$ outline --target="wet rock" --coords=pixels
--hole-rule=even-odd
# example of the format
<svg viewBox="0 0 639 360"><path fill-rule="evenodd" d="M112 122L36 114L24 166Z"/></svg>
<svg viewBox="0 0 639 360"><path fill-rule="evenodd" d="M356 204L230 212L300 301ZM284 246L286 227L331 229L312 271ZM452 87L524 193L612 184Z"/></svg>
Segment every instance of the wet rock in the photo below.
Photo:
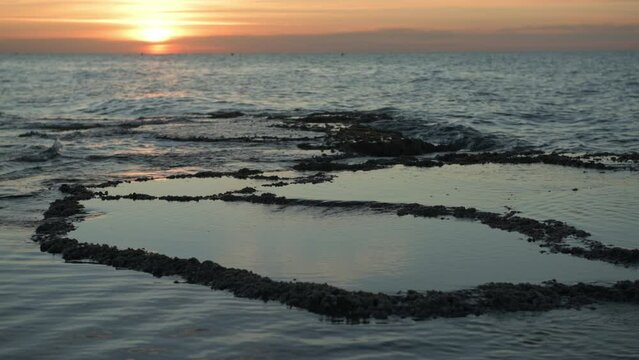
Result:
<svg viewBox="0 0 639 360"><path fill-rule="evenodd" d="M388 167L386 164L372 160L362 163L348 164L350 163L338 163L330 161L325 161L319 157L314 159L302 161L292 167L294 169L300 171L317 171L324 172L347 171L367 171L381 169Z"/></svg>
<svg viewBox="0 0 639 360"><path fill-rule="evenodd" d="M288 181L279 181L274 183L262 185L265 187L282 187L287 186L293 184L317 184L327 182L331 182L336 176L326 174L321 172L308 176L285 179Z"/></svg>
<svg viewBox="0 0 639 360"><path fill-rule="evenodd" d="M239 194L252 194L258 191L254 188L250 187L246 187L240 190L234 192L236 193Z"/></svg>
<svg viewBox="0 0 639 360"><path fill-rule="evenodd" d="M331 123L354 124L368 123L380 120L385 120L390 118L389 114L381 112L367 112L355 111L351 112L320 112L307 115L295 120L304 123Z"/></svg>
<svg viewBox="0 0 639 360"><path fill-rule="evenodd" d="M224 137L214 138L203 136L190 136L184 137L180 136L158 135L155 138L162 140L166 140L178 142L195 142L218 143L222 143L226 142L231 143L273 143L296 142L314 140L318 138L314 137L287 137L265 136Z"/></svg>
<svg viewBox="0 0 639 360"><path fill-rule="evenodd" d="M325 132L326 136L324 144L301 144L297 146L301 149L310 150L336 150L363 155L386 157L393 156L419 155L438 152L459 150L459 147L451 145L435 145L424 141L420 139L408 138L404 136L399 132L375 128L369 124L376 121L390 119L389 114L378 112L323 112L292 119L283 127L301 130L311 130Z"/></svg>
<svg viewBox="0 0 639 360"><path fill-rule="evenodd" d="M490 312L543 311L561 308L572 308L603 301L632 303L639 304L639 281L627 281L619 282L610 287L584 284L568 285L551 282L540 285L499 283L486 284L473 289L447 292L431 291L424 293L409 291L404 294L392 295L359 291L349 291L325 284L274 281L246 270L226 268L210 261L201 262L196 259L183 259L132 249L121 250L111 246L80 243L76 240L61 237L41 242L42 251L61 255L67 262L88 261L120 268L146 272L158 277L167 276L182 276L188 283L205 285L214 289L228 291L239 297L278 302L334 318L344 318L355 322L374 317L383 319L389 316L412 317L416 319L429 319L439 317L462 317Z"/></svg>
<svg viewBox="0 0 639 360"><path fill-rule="evenodd" d="M135 201L138 200L153 200L157 199L157 196L149 195L145 194L131 193L133 194L123 195L119 196L120 199L127 199Z"/></svg>
<svg viewBox="0 0 639 360"><path fill-rule="evenodd" d="M155 180L155 178L153 177L147 176L143 176L145 177L139 177L134 179L135 182L145 182Z"/></svg>
<svg viewBox="0 0 639 360"><path fill-rule="evenodd" d="M278 181L278 182L263 185L263 186L268 187L282 187L290 185L290 183L282 181Z"/></svg>
<svg viewBox="0 0 639 360"><path fill-rule="evenodd" d="M78 247L79 243L76 239L62 238L51 239L53 240L42 241L40 245L40 250L44 252L55 254L61 254L64 250L73 248Z"/></svg>
<svg viewBox="0 0 639 360"><path fill-rule="evenodd" d="M302 150L317 150L322 151L327 150L331 150L334 148L329 145L323 144L318 144L302 143L297 145L298 148Z"/></svg>
<svg viewBox="0 0 639 360"><path fill-rule="evenodd" d="M446 154L437 156L435 159L446 164L454 164L463 165L492 163L501 164L544 164L557 165L567 167L584 168L604 170L611 170L615 168L593 161L584 161L577 158L555 153L547 154L532 153L526 152L522 153L518 152L506 152L502 153L481 153L477 154L459 153Z"/></svg>
<svg viewBox="0 0 639 360"><path fill-rule="evenodd" d="M567 167L603 170L615 170L619 168L592 161L584 161L564 155L552 154L537 154L510 152L506 153L481 153L477 154L459 153L450 153L442 155L438 155L431 159L422 159L406 156L400 156L389 159L377 159L369 160L363 163L336 163L330 158L324 159L317 157L300 161L293 167L297 170L320 171L330 172L335 171L369 171L399 165L426 168L448 165L473 165L493 163L498 164L547 164ZM438 149L445 150L453 150L445 146Z"/></svg>
<svg viewBox="0 0 639 360"><path fill-rule="evenodd" d="M323 173L320 172L308 177L297 179L294 180L293 183L298 184L318 184L328 182L332 182L335 177L334 175L330 175Z"/></svg>
<svg viewBox="0 0 639 360"><path fill-rule="evenodd" d="M600 260L619 265L633 266L639 264L639 249L628 249L612 246L606 246L599 242L591 242L585 247L571 247L558 244L551 248L556 252L576 256L592 260Z"/></svg>
<svg viewBox="0 0 639 360"><path fill-rule="evenodd" d="M105 188L114 187L125 182L126 181L120 180L109 180L111 181L106 181L102 183L89 186L89 187L94 188Z"/></svg>
<svg viewBox="0 0 639 360"><path fill-rule="evenodd" d="M206 196L181 196L168 195L159 197L157 198L160 200L172 202L197 202L210 199L210 197ZM149 199L152 200L154 199Z"/></svg>
<svg viewBox="0 0 639 360"><path fill-rule="evenodd" d="M84 207L75 199L71 197L67 197L67 198L56 200L50 204L49 208L45 211L44 216L45 219L56 217L67 217L78 214L82 211Z"/></svg>
<svg viewBox="0 0 639 360"><path fill-rule="evenodd" d="M288 122L277 124L272 124L267 127L284 129L289 130L295 130L308 132L327 133L332 127L323 126L319 126L315 124L308 124L291 122L290 123L291 119L287 117Z"/></svg>
<svg viewBox="0 0 639 360"><path fill-rule="evenodd" d="M459 148L448 145L435 145L419 139L406 138L401 134L397 132L380 130L360 125L353 125L349 127L341 129L336 133L332 135L330 139L335 146L337 150L356 153L362 155L386 157L393 156L405 156L420 155L437 152L454 151Z"/></svg>
<svg viewBox="0 0 639 360"><path fill-rule="evenodd" d="M36 228L36 236L35 240L49 237L57 235L64 235L76 228L69 222L64 219L58 218L52 218L45 221Z"/></svg>
<svg viewBox="0 0 639 360"><path fill-rule="evenodd" d="M157 199L157 197L145 194L133 193L121 197L127 199L128 199L136 201L137 200L153 200Z"/></svg>
<svg viewBox="0 0 639 360"><path fill-rule="evenodd" d="M176 174L168 176L167 175L167 179L175 179L196 178L217 178L227 176L231 173L228 173L216 171L202 171L197 173L189 174Z"/></svg>
<svg viewBox="0 0 639 360"><path fill-rule="evenodd" d="M639 153L635 152L632 153L620 154L619 154L614 157L613 156L613 161L622 162L639 162Z"/></svg>
<svg viewBox="0 0 639 360"><path fill-rule="evenodd" d="M213 178L228 177L232 177L240 179L246 179L252 176L260 175L263 172L259 170L254 170L246 168L243 168L239 170L234 172L205 171L203 171L191 174L177 174L168 176L167 179L174 179L197 178Z"/></svg>
<svg viewBox="0 0 639 360"><path fill-rule="evenodd" d="M608 158L610 161L615 162L623 163L624 162L639 162L639 153L637 152L620 153L604 152L600 152L596 153L586 154L579 156L579 158L586 159L591 159Z"/></svg>
<svg viewBox="0 0 639 360"><path fill-rule="evenodd" d="M216 112L211 112L207 113L207 114L209 118L218 119L229 119L241 117L245 115L244 113L237 111L214 111Z"/></svg>
<svg viewBox="0 0 639 360"><path fill-rule="evenodd" d="M59 191L66 194L71 195L74 199L81 200L87 200L92 198L94 194L91 190L82 185L76 184L64 184L60 186Z"/></svg>
<svg viewBox="0 0 639 360"><path fill-rule="evenodd" d="M250 176L257 175L262 173L262 171L258 170L254 170L246 168L243 168L232 174L233 177L244 179L249 177Z"/></svg>

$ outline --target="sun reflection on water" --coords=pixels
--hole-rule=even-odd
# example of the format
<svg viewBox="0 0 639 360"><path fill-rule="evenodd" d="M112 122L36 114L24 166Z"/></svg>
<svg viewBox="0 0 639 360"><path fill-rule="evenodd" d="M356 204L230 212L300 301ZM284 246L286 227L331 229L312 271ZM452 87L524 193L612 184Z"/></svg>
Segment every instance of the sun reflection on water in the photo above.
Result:
<svg viewBox="0 0 639 360"><path fill-rule="evenodd" d="M158 43L156 44L149 44L143 47L142 51L144 54L157 55L163 55L177 53L178 51L176 45L169 43Z"/></svg>

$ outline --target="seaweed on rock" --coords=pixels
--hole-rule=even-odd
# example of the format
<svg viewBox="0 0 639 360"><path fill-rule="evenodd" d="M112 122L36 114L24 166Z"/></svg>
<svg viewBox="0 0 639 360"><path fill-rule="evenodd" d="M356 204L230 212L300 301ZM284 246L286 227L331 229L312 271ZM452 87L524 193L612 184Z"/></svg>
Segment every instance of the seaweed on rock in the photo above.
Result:
<svg viewBox="0 0 639 360"><path fill-rule="evenodd" d="M326 136L322 144L299 144L300 149L339 151L343 153L340 158L345 159L361 156L370 156L386 158L369 160L364 163L337 163L324 156L303 160L293 167L297 170L320 171L351 171L372 170L397 165L421 167L430 167L448 165L466 165L491 163L502 164L548 164L568 167L601 170L614 170L622 167L618 164L614 165L595 160L595 158L606 156L614 163L636 163L639 156L636 152L622 154L604 153L572 156L556 153L545 153L538 151L514 151L471 153L458 152L464 149L458 144L433 144L418 138L412 138L405 136L400 132L375 127L375 121L392 119L390 114L382 112L327 112L298 117L285 118L282 128L324 132ZM434 154L443 153L428 159L421 159L414 156ZM636 170L636 168L629 165L625 169Z"/></svg>
<svg viewBox="0 0 639 360"><path fill-rule="evenodd" d="M155 276L180 276L190 283L205 285L217 290L226 290L239 297L278 302L334 318L343 318L354 322L394 316L428 319L438 317L457 317L483 314L488 312L543 311L560 308L571 308L602 301L639 303L639 281L623 281L610 286L580 284L566 285L550 282L541 285L498 283L485 284L472 289L446 292L430 291L423 293L412 291L394 295L357 291L349 291L325 284L275 281L246 270L226 268L211 261L175 258L138 249L118 249L112 246L82 243L65 235L74 228L69 215L76 212L61 211L61 216L46 219L37 230L34 239L39 242L42 251L61 255L65 261L73 263L85 261L149 273ZM423 217L451 216L478 220L490 226L510 231L518 231L528 235L534 240L563 249L562 240L569 236L586 236L587 233L557 221L540 222L508 214L502 215L479 211L474 208L350 201L346 202L290 199L267 193L256 196L254 188L245 188L237 191L208 196L156 197L140 194L124 196L109 196L102 193L92 194L104 199L136 198L143 200L187 201L218 200L235 202L240 201L258 204L354 208L365 208L379 212L393 212L400 216L409 215ZM628 256L628 250L615 248L611 251L600 244L590 249L590 256L631 263L639 261L636 249L633 256ZM75 203L71 208L82 210L79 200L86 199L90 190L79 185L60 187L69 195L64 202ZM52 202L50 210L59 208L59 203Z"/></svg>
<svg viewBox="0 0 639 360"><path fill-rule="evenodd" d="M42 251L61 255L67 262L88 261L120 268L146 272L156 276L180 276L190 283L205 285L217 290L226 290L239 297L278 302L327 316L357 321L395 316L423 319L484 314L488 312L539 311L561 308L571 308L602 301L639 303L639 281L624 281L608 286L582 284L566 285L552 281L541 285L525 284L491 283L466 290L444 292L430 291L423 293L412 291L395 295L357 291L349 291L325 284L275 281L246 270L226 268L211 261L174 258L137 249L118 249L112 246L83 243L66 236L74 229L73 218L85 211L80 201L95 198L106 200L130 199L140 201L219 201L284 206L298 206L364 210L401 216L430 217L452 217L476 221L493 228L524 234L531 241L554 252L629 266L639 264L639 250L608 246L588 238L588 233L556 220L540 221L519 216L514 213L500 214L464 207L453 207L367 201L334 201L291 199L268 193L257 194L256 189L247 187L241 190L206 196L154 196L137 193L113 196L90 189L108 188L124 181L116 180L88 187L81 185L62 185L59 190L67 197L52 202L34 236ZM234 172L206 171L168 176L169 179L234 177L240 179L257 179L273 181L269 186L283 186L293 183L316 183L330 181L334 178L324 172L372 170L398 165L428 168L454 164L462 165L491 163L506 164L530 164L537 163L609 171L618 167L601 163L588 156L574 157L554 153L546 154L538 152L460 153L460 148L452 144L433 144L420 139L408 138L398 132L374 128L375 121L388 119L391 115L380 112L333 112L312 114L297 118L277 117L284 123L273 126L324 133L321 144L300 144L300 148L329 150L341 153L301 160L292 168L302 171L315 171L320 173L294 178L265 175L261 170L243 169ZM208 114L212 118L230 119L243 116L241 112L216 112ZM637 162L637 153L615 154L613 161ZM356 163L338 162L362 155L382 158ZM241 141L281 141L285 138L242 138ZM580 240L583 246L570 246L568 239ZM218 141L218 139L191 138L187 141ZM298 138L293 141L317 140L313 138ZM419 158L414 156L432 154L430 158ZM150 179L141 178L134 181L145 181Z"/></svg>
<svg viewBox="0 0 639 360"><path fill-rule="evenodd" d="M213 289L229 291L238 297L278 302L334 318L344 318L354 322L368 319L372 317L382 319L393 316L427 319L439 317L458 317L483 314L489 312L542 311L561 308L573 308L601 301L639 303L639 281L622 281L608 287L587 284L565 285L553 281L541 285L498 283L485 284L473 289L447 292L431 291L420 293L413 291L395 295L357 291L349 291L325 284L275 281L246 270L226 268L211 261L200 261L194 258L183 259L132 249L121 250L111 246L81 243L73 239L59 237L41 243L41 251L62 255L67 262L90 261L119 268L147 272L157 277L168 276L180 276L189 283L205 285Z"/></svg>

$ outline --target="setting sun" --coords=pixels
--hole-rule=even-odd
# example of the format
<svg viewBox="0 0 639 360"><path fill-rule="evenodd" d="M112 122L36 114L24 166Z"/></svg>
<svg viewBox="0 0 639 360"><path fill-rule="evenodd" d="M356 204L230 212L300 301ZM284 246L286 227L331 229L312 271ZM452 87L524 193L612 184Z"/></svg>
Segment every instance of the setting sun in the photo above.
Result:
<svg viewBox="0 0 639 360"><path fill-rule="evenodd" d="M174 32L168 27L162 27L156 26L154 27L147 27L143 28L138 31L137 36L141 41L156 43L165 42L169 40L174 36Z"/></svg>
<svg viewBox="0 0 639 360"><path fill-rule="evenodd" d="M40 0L18 1L0 0L0 52L127 53L168 53L343 52L394 52L552 50L639 49L639 22L636 15L639 10L639 0L537 0L487 0L478 2L465 0L327 0L321 2L282 0L110 0L98 1L82 0L62 1Z"/></svg>

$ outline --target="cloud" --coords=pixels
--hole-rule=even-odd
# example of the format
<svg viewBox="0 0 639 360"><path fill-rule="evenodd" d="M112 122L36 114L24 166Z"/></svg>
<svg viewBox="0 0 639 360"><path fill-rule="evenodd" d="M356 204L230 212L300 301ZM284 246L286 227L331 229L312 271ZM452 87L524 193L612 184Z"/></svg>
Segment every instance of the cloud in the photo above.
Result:
<svg viewBox="0 0 639 360"><path fill-rule="evenodd" d="M388 29L365 32L349 32L315 35L233 36L185 39L183 45L193 51L206 51L207 47L237 52L259 53L284 52L316 53L327 52L422 52L445 51L505 51L556 50L619 50L624 49L639 50L639 25L616 26L596 25L584 25L527 29L520 29L516 31L478 32L426 31L411 29Z"/></svg>
<svg viewBox="0 0 639 360"><path fill-rule="evenodd" d="M639 25L614 25L597 24L591 25L538 27L507 29L491 32L433 31L410 29L385 29L374 31L346 32L314 35L303 35L237 36L190 37L180 39L166 47L174 51L190 53L225 52L250 53L325 53L346 52L350 53L373 52L446 52L469 51L566 51L593 50L639 50ZM144 44L132 41L108 41L88 39L30 39L14 40L0 40L0 52L81 53L138 53L144 50Z"/></svg>

